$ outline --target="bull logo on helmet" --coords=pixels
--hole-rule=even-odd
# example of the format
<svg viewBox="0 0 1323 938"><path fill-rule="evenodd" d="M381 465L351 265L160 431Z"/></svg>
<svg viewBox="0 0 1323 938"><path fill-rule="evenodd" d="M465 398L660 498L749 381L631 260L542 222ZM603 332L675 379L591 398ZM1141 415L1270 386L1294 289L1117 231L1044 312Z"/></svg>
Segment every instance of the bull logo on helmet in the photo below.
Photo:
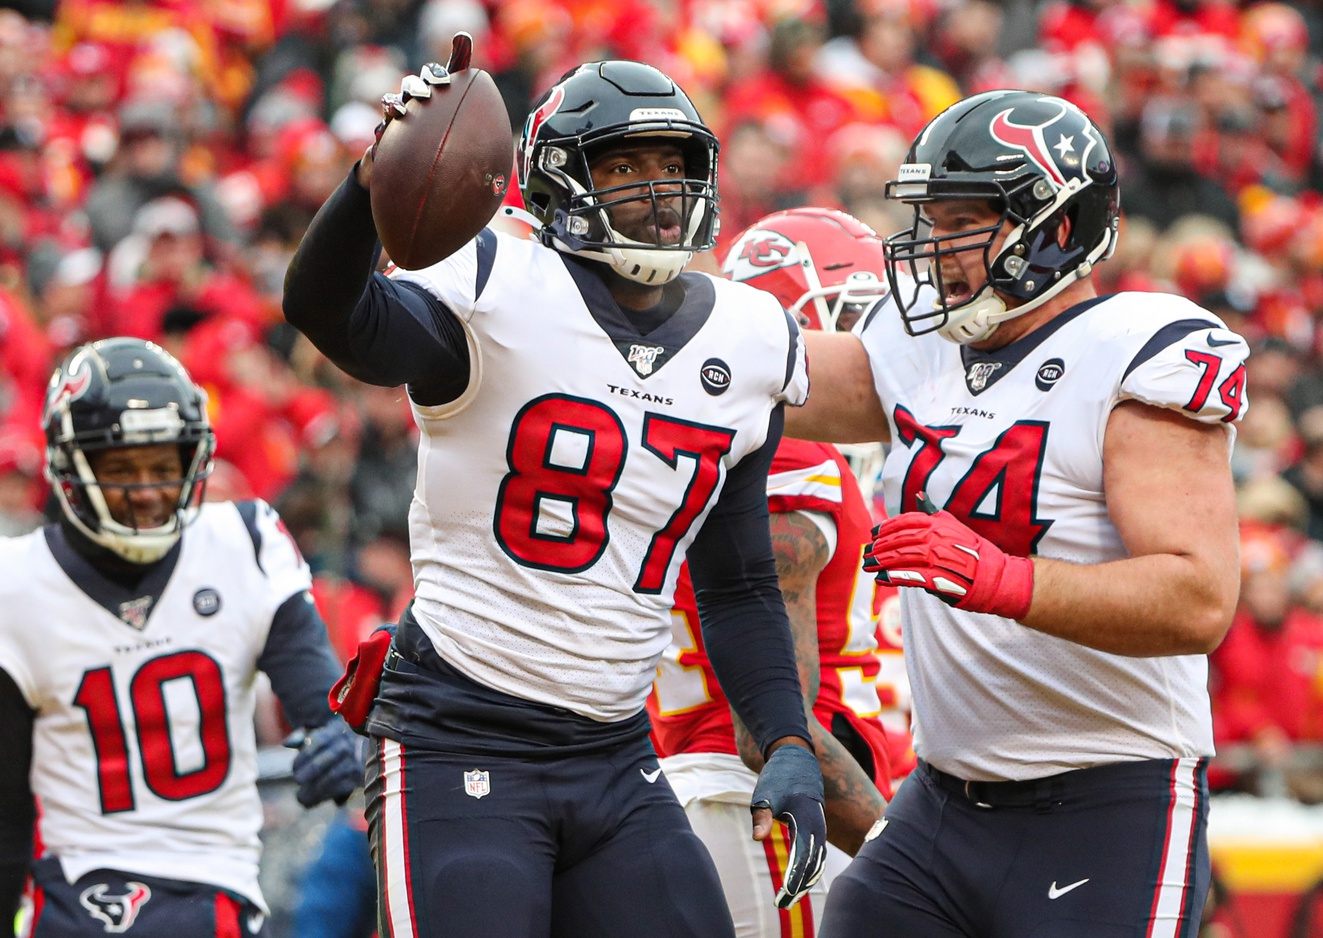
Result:
<svg viewBox="0 0 1323 938"><path fill-rule="evenodd" d="M537 135L544 123L557 112L564 100L564 89L558 85L552 89L547 98L527 119L522 145L522 179L527 180L531 175L534 145L537 139Z"/></svg>
<svg viewBox="0 0 1323 938"><path fill-rule="evenodd" d="M84 396L91 385L92 367L86 356L81 354L75 356L64 370L58 373L52 381L50 390L47 397L43 422L64 403L77 400Z"/></svg>
<svg viewBox="0 0 1323 938"><path fill-rule="evenodd" d="M989 132L994 140L1023 154L1058 188L1067 186L1067 174L1088 176L1081 169L1087 165L1088 155L1097 143L1087 116L1063 100L1045 99L1059 108L1058 114L1040 124L1028 125L1015 122L1010 118L1015 108L1002 109L991 121ZM1049 142L1049 129L1057 124L1055 141Z"/></svg>

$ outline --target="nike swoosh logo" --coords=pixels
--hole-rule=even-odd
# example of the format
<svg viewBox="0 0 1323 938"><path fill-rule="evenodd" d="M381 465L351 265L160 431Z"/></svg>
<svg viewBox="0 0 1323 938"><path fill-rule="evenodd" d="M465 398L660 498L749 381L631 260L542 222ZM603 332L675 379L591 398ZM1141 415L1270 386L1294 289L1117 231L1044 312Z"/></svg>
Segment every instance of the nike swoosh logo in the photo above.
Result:
<svg viewBox="0 0 1323 938"><path fill-rule="evenodd" d="M1240 339L1215 339L1211 331L1205 340L1210 347L1221 347L1240 343Z"/></svg>
<svg viewBox="0 0 1323 938"><path fill-rule="evenodd" d="M640 771L644 779L650 784L655 783L662 770L659 767L650 773L640 769Z"/></svg>
<svg viewBox="0 0 1323 938"><path fill-rule="evenodd" d="M1088 882L1087 878L1061 888L1058 888L1054 880L1048 891L1048 899L1054 900Z"/></svg>

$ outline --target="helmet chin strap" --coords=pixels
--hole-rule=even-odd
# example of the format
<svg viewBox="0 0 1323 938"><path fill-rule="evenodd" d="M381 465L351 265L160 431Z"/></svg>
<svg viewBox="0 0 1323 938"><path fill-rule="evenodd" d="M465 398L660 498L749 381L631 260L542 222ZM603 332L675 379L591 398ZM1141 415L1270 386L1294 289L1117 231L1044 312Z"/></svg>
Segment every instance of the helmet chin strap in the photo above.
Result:
<svg viewBox="0 0 1323 938"><path fill-rule="evenodd" d="M940 335L950 341L964 345L980 342L990 337L1000 323L1026 314L1038 308L1056 296L1071 283L1089 276L1093 267L1092 261L1084 261L1037 297L1013 308L1008 308L1004 302L986 282L977 295L948 317L948 323L937 331ZM933 300L934 308L940 310L940 296Z"/></svg>

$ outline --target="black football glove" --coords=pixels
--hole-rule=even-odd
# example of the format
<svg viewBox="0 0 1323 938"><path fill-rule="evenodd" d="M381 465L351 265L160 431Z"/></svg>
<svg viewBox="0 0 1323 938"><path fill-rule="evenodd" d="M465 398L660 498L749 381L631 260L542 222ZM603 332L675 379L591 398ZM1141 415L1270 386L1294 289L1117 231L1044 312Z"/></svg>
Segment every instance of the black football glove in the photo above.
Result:
<svg viewBox="0 0 1323 938"><path fill-rule="evenodd" d="M775 905L781 909L789 909L818 882L824 870L827 842L823 782L820 768L814 753L801 745L785 744L776 749L764 765L752 796L751 808L769 808L775 819L788 826L791 840L789 857L782 885L776 896Z"/></svg>
<svg viewBox="0 0 1323 938"><path fill-rule="evenodd" d="M373 157L386 128L392 120L405 117L407 111L406 106L410 100L431 98L433 87L449 85L451 81L451 74L469 68L474 40L468 33L460 32L453 37L451 55L448 64L431 63L425 64L418 75L406 75L402 80L399 92L382 95L383 120L374 129Z"/></svg>
<svg viewBox="0 0 1323 938"><path fill-rule="evenodd" d="M343 805L355 789L362 786L364 777L364 760L361 754L357 738L343 720L337 717L315 731L297 730L284 740L284 746L298 750L292 765L292 776L297 785L296 798L303 807L312 807L328 799L334 800L337 805Z"/></svg>

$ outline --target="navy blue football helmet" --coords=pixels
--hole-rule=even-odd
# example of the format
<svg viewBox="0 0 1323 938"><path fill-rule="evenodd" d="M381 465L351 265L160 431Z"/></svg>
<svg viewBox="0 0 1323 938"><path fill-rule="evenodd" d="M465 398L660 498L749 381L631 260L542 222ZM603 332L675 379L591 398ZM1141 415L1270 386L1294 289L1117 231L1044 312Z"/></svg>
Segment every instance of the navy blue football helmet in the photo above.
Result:
<svg viewBox="0 0 1323 938"><path fill-rule="evenodd" d="M519 145L517 164L521 190L527 210L541 222L540 240L559 250L606 263L622 276L644 284L663 284L677 277L695 253L714 247L717 230L717 141L686 94L662 72L642 63L618 60L585 64L564 75L535 105L524 126ZM678 193L660 189L661 182L596 190L588 167L594 155L619 144L656 141L676 145L684 155L686 177ZM622 203L651 200L655 212L660 198L679 199L682 236L677 244L629 240L613 228L611 210Z"/></svg>
<svg viewBox="0 0 1323 938"><path fill-rule="evenodd" d="M176 543L183 528L195 518L212 461L216 441L207 414L206 397L175 358L153 343L133 338L111 338L86 344L72 351L49 381L43 419L47 445L46 472L66 519L93 542L134 563L150 563L160 558ZM93 451L177 442L184 471L176 509L168 522L148 529L114 520L86 455Z"/></svg>
<svg viewBox="0 0 1323 938"><path fill-rule="evenodd" d="M1119 222L1118 168L1101 130L1082 110L1061 98L1026 91L998 90L972 96L943 111L921 131L885 195L915 206L913 228L886 239L887 273L907 330L914 336L934 331L955 342L968 343L985 339L999 323L1035 309L1076 280L1089 276L1095 263L1110 256L1116 245ZM997 223L984 228L934 238L921 207L942 199L985 199L1002 213ZM968 249L969 240L983 234L987 284L958 303L948 304L941 280L940 257ZM1001 249L993 256L992 243L1006 222L1011 226ZM1070 220L1070 236L1061 244L1057 233L1064 218ZM938 297L934 301L924 286L933 286Z"/></svg>

